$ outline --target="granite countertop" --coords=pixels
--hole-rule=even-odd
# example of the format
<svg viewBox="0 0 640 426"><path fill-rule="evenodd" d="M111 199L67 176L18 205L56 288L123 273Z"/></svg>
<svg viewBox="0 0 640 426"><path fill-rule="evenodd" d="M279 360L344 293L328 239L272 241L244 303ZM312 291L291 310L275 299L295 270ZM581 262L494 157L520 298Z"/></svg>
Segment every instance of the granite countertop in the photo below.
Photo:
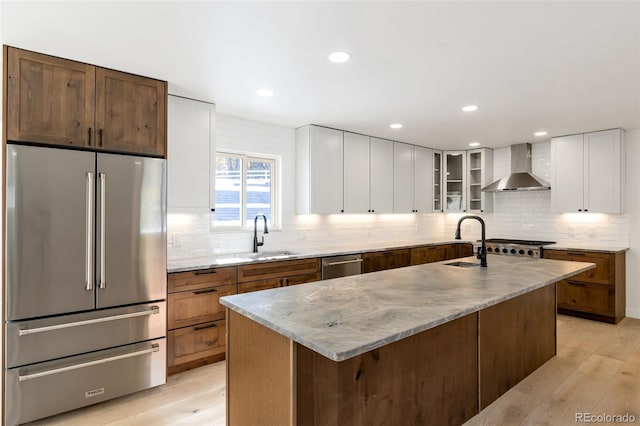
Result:
<svg viewBox="0 0 640 426"><path fill-rule="evenodd" d="M628 246L599 245L590 245L582 243L555 243L557 244L549 245L544 247L545 249L564 250L582 250L594 252L616 253L629 250Z"/></svg>
<svg viewBox="0 0 640 426"><path fill-rule="evenodd" d="M286 249L294 254L281 257L259 260L251 260L243 257L241 253L230 253L211 256L206 256L180 259L168 260L166 270L170 273L206 269L225 266L235 266L259 262L300 259L309 258L362 253L416 247L421 246L454 243L473 243L475 240L457 240L450 238L441 238L437 239L409 240L368 243L357 243L317 247L312 249L297 249L293 247ZM262 248L259 252L272 252L271 248Z"/></svg>
<svg viewBox="0 0 640 426"><path fill-rule="evenodd" d="M495 255L488 255L488 268L474 267L464 268L445 265L448 261L414 266L299 285L224 297L220 299L223 305L335 361L342 361L450 321L595 267L593 263L574 262ZM457 260L477 263L475 256Z"/></svg>

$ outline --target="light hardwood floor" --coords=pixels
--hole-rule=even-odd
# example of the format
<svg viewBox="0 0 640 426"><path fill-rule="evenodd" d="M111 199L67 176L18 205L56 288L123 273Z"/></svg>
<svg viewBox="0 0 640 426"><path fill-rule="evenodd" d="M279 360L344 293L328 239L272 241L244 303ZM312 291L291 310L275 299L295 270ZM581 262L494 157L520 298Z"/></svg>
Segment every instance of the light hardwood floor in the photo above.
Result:
<svg viewBox="0 0 640 426"><path fill-rule="evenodd" d="M558 354L472 419L465 425L562 425L575 424L575 413L609 414L613 415L629 413L635 415L636 423L640 423L640 320L626 319L616 326L565 316L558 316ZM167 385L132 395L56 416L31 424L72 426L143 425L225 425L225 362L212 365L170 376Z"/></svg>

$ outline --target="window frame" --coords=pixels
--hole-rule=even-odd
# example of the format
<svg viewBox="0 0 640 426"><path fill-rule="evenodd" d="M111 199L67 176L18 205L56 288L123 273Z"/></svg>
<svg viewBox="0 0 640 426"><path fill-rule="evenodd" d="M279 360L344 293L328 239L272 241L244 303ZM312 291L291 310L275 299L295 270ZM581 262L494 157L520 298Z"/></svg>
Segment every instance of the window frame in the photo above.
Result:
<svg viewBox="0 0 640 426"><path fill-rule="evenodd" d="M279 230L280 226L279 205L280 201L279 190L280 186L279 181L279 173L280 159L276 156L266 154L239 152L221 149L215 151L214 176L213 184L215 189L217 177L217 162L218 156L227 156L241 159L242 164L241 177L241 186L240 225L227 225L215 224L214 219L215 215L212 215L209 225L211 231L216 232L225 231L239 231L243 232L253 230L253 223L246 218L248 208L247 203L247 176L248 162L253 161L271 163L271 195L270 199L271 215L268 225L270 230ZM213 203L216 209L215 195Z"/></svg>

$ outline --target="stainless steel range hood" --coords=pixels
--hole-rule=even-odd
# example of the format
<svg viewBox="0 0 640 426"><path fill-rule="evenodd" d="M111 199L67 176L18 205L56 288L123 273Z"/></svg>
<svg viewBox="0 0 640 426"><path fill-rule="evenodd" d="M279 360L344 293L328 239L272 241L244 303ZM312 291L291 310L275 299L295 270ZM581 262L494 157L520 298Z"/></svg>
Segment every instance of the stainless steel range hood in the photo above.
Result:
<svg viewBox="0 0 640 426"><path fill-rule="evenodd" d="M511 145L511 174L498 180L483 188L483 192L519 191L544 190L549 190L550 186L546 181L532 174L531 151L531 143L523 143L521 144Z"/></svg>

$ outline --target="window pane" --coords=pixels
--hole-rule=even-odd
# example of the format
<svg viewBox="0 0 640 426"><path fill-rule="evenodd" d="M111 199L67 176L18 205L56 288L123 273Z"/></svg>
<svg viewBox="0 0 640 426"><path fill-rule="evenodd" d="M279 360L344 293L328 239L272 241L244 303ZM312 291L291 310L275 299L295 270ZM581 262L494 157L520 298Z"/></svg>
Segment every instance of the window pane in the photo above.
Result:
<svg viewBox="0 0 640 426"><path fill-rule="evenodd" d="M272 210L271 206L272 196L273 161L255 160L248 160L247 164L246 181L247 213L246 218L248 223L253 221L256 215L265 215L271 225L272 223Z"/></svg>
<svg viewBox="0 0 640 426"><path fill-rule="evenodd" d="M213 225L228 226L240 226L242 214L242 158L229 155L216 155L215 201L215 209L213 221Z"/></svg>

